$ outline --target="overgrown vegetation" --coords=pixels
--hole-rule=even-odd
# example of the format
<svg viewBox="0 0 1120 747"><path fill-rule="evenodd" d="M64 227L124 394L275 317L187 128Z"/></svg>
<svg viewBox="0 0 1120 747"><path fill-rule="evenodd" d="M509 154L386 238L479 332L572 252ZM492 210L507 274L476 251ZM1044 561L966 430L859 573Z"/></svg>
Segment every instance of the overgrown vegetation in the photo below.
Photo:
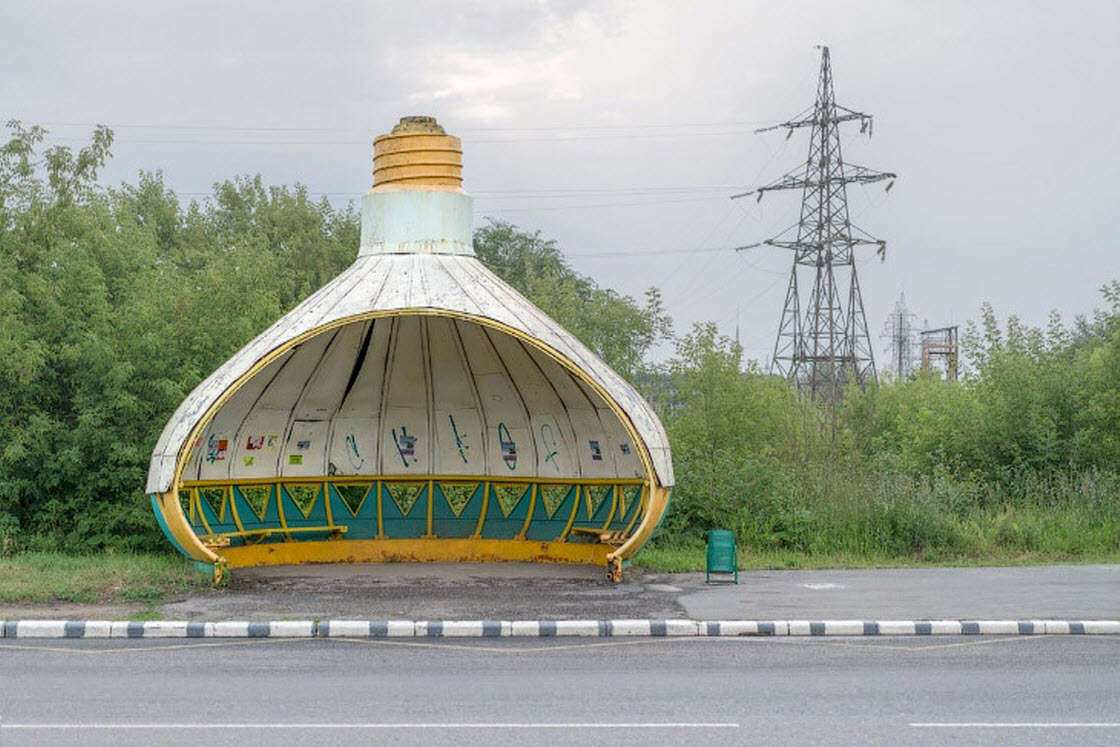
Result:
<svg viewBox="0 0 1120 747"><path fill-rule="evenodd" d="M0 603L47 603L66 602L134 605L142 608L155 606L169 594L188 592L210 587L209 577L194 570L186 559L168 554L121 554L66 555L59 553L28 552L0 559Z"/></svg>
<svg viewBox="0 0 1120 747"><path fill-rule="evenodd" d="M964 339L971 368L959 383L921 377L850 392L835 410L800 398L787 383L741 361L740 351L711 325L699 325L676 339L676 355L668 364L652 365L647 354L673 332L655 289L641 302L601 287L570 269L553 241L492 221L476 231L475 250L483 261L569 329L642 390L662 415L672 443L677 480L673 506L656 544L643 557L663 568L701 557L704 532L713 527L733 528L750 562L782 565L1099 559L1120 553L1120 283L1105 285L1102 311L1067 328L1056 317L1045 330L1027 328L1013 317L1002 325L987 306ZM255 334L351 263L358 243L358 213L310 200L304 187L265 187L259 178L237 178L215 185L211 198L184 205L155 172L114 189L97 186L96 173L109 156L113 133L100 128L77 154L59 146L37 151L46 133L10 122L8 142L0 147L0 468L0 558L35 551L90 553L166 550L142 492L150 449L171 412L194 386Z"/></svg>
<svg viewBox="0 0 1120 747"><path fill-rule="evenodd" d="M973 367L958 383L927 376L849 391L836 409L797 398L784 383L750 368L741 375L736 347L709 326L700 326L682 340L669 371L678 400L666 416L677 472L674 509L666 520L660 547L698 541L709 527L734 528L745 552L807 558L865 558L882 564L903 561L942 562L1099 559L1120 553L1120 452L1120 282L1102 288L1108 308L1066 330L1055 316L1046 331L1025 327L1013 316L1002 329L990 307L983 308L979 324L970 325L964 343Z"/></svg>
<svg viewBox="0 0 1120 747"><path fill-rule="evenodd" d="M164 186L160 174L141 174L137 184L108 190L95 186L96 172L108 156L113 135L99 129L92 144L74 155L62 147L49 148L39 158L34 150L45 132L12 124L12 139L0 149L0 433L0 555L23 550L166 550L142 493L150 451L165 421L190 390L244 343L351 262L358 242L358 219L354 210L334 211L327 202L311 202L303 188L265 188L259 179L237 179L216 185L211 199L185 206Z"/></svg>

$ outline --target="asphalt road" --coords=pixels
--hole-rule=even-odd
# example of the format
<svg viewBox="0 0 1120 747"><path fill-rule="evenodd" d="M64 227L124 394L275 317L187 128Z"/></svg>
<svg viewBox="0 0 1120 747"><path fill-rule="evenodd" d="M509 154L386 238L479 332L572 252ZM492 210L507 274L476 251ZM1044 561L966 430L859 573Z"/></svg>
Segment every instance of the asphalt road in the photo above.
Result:
<svg viewBox="0 0 1120 747"><path fill-rule="evenodd" d="M905 638L901 639L528 639L433 641L352 640L132 641L0 641L0 745L277 745L309 743L423 745L630 744L1109 745L1120 743L1120 637L1062 637Z"/></svg>
<svg viewBox="0 0 1120 747"><path fill-rule="evenodd" d="M1120 619L1120 565L1088 565L1084 566L1061 566L762 571L740 574L740 586L695 584L678 598L689 618L704 619Z"/></svg>
<svg viewBox="0 0 1120 747"><path fill-rule="evenodd" d="M600 567L512 564L405 564L297 566L237 569L229 589L198 593L166 603L161 610L164 619L221 620L326 619L488 619L495 620L648 618L739 619L1120 619L1120 565L983 568L931 568L860 570L806 570L742 572L739 584L704 584L704 573L659 574L629 570L622 585L608 584ZM0 603L0 619L58 618L60 613L29 610L6 610Z"/></svg>

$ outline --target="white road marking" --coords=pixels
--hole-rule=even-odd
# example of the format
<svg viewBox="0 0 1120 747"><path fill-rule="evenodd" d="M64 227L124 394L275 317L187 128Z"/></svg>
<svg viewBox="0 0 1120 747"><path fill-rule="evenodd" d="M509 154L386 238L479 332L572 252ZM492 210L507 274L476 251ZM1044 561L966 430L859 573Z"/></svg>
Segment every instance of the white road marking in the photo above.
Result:
<svg viewBox="0 0 1120 747"><path fill-rule="evenodd" d="M806 589L816 590L845 589L845 586L833 583L825 582L823 583L807 583L801 585Z"/></svg>
<svg viewBox="0 0 1120 747"><path fill-rule="evenodd" d="M136 730L251 729L255 730L312 729L736 729L741 727L740 723L728 722L480 722L449 722L389 723L372 722L368 723L238 723L212 724L167 723L159 724L114 723L74 724L61 723L46 724L0 723L0 730L66 730L89 729L118 730Z"/></svg>
<svg viewBox="0 0 1120 747"><path fill-rule="evenodd" d="M1071 728L1075 729L1092 728L1120 728L1120 722L963 722L961 723L911 723L910 726L916 728L966 728L989 729L1005 728L1024 729L1035 728L1048 729Z"/></svg>

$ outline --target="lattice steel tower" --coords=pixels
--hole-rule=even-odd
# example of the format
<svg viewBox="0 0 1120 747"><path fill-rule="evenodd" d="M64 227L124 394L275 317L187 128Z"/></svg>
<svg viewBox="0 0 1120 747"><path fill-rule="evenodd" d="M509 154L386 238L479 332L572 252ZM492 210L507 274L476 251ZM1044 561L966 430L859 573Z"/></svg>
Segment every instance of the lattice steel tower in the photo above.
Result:
<svg viewBox="0 0 1120 747"><path fill-rule="evenodd" d="M890 361L889 367L893 368L898 381L904 381L913 373L914 355L914 323L916 316L908 311L905 300L904 294L900 294L899 298L892 312L884 325L884 329L880 337L889 341Z"/></svg>
<svg viewBox="0 0 1120 747"><path fill-rule="evenodd" d="M791 172L768 185L732 198L756 194L759 201L767 191L801 188L803 196L799 222L763 244L793 250L794 260L774 352L774 365L804 393L835 402L852 379L862 387L877 377L854 258L855 246L876 245L881 258L885 253L885 242L872 237L850 223L846 185L891 180L887 185L888 192L896 175L843 163L839 124L859 120L861 133L872 134L872 116L835 104L829 47L823 47L816 103L811 114L760 130L787 129L787 140L797 128L811 128L808 157L803 171ZM803 306L801 288L810 284L811 290ZM796 228L796 240L782 239Z"/></svg>

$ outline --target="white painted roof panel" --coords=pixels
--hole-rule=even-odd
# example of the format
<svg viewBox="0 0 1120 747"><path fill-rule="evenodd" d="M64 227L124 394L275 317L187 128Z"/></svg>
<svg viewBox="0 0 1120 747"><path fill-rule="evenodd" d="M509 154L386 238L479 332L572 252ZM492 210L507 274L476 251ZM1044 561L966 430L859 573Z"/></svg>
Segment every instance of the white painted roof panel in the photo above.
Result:
<svg viewBox="0 0 1120 747"><path fill-rule="evenodd" d="M568 332L487 269L474 256L426 254L372 254L359 257L355 263L254 339L196 387L177 409L158 440L151 461L147 486L149 494L170 490L178 454L186 447L185 441L197 424L237 381L284 344L326 326L374 312L407 314L409 310L433 310L464 314L504 325L534 338L577 367L612 398L629 419L647 447L659 482L666 487L674 483L668 439L657 417L645 400L623 379ZM613 432L609 448L618 450L617 437ZM526 461L536 466L538 460L527 451ZM317 339L310 348L322 343Z"/></svg>

